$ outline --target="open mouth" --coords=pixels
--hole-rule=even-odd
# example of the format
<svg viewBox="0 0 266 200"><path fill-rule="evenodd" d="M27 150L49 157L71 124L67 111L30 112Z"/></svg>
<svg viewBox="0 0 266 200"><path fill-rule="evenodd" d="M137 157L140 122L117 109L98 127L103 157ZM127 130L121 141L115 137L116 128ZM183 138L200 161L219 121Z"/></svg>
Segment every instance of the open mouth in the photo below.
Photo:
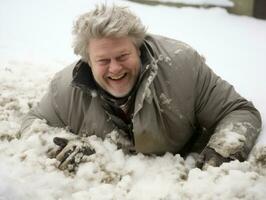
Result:
<svg viewBox="0 0 266 200"><path fill-rule="evenodd" d="M116 80L114 81L119 80L120 80L124 78L127 74L128 73L123 73L125 74L121 74L116 76L109 76L108 78L112 80Z"/></svg>

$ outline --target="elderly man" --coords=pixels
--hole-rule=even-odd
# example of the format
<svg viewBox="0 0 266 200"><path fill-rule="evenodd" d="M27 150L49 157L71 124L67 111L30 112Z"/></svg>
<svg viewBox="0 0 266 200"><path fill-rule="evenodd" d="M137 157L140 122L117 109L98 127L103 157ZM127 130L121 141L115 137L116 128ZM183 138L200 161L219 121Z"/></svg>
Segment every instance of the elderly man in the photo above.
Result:
<svg viewBox="0 0 266 200"><path fill-rule="evenodd" d="M260 114L251 103L239 95L230 84L218 77L205 63L203 58L189 46L179 41L161 36L146 33L146 29L137 16L125 7L100 5L93 10L80 16L74 25L74 51L81 59L57 73L51 82L49 90L36 107L30 111L24 119L21 129L22 136L35 118L45 119L49 125L59 127L68 127L70 131L76 135L70 139L55 137L54 141L59 147L56 152L55 156L60 162L59 168L64 169L73 163L77 164L77 155L81 153L89 155L93 152L86 137L96 135L103 138L114 129L119 133L118 142L120 147L131 152L137 152L160 155L166 152L178 153L185 155L193 150L200 153L197 162L198 167L208 164L218 166L224 162L236 159L242 161L246 159L255 142L261 127Z"/></svg>

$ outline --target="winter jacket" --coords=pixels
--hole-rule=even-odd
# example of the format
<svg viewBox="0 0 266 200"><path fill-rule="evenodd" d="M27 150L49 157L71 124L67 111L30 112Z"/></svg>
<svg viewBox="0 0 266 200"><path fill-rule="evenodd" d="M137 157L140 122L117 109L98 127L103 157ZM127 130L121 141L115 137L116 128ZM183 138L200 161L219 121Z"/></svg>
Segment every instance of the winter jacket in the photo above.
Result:
<svg viewBox="0 0 266 200"><path fill-rule="evenodd" d="M239 95L230 84L219 77L206 65L203 58L193 49L182 42L156 35L147 35L141 48L142 64L146 71L136 93L132 123L134 143L134 147L137 152L156 154L162 154L166 152L178 153L191 150L191 146L197 146L197 142L204 143L225 157L229 157L239 152L245 159L253 146L261 128L261 121L259 112L254 108L253 104ZM30 125L35 118L45 119L50 126L67 127L74 133L79 134L96 135L103 138L114 129L122 134L123 130L117 126L110 117L110 113L103 108L100 98L93 84L93 80L90 68L86 63L79 62L71 65L56 74L51 83L49 89L36 108L30 111L24 120L21 128L22 132Z"/></svg>

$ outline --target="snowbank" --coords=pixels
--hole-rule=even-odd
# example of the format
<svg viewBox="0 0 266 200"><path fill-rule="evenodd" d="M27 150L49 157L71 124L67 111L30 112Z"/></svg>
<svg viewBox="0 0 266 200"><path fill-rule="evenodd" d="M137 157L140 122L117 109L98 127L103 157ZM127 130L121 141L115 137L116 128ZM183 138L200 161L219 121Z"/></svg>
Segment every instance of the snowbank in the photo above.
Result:
<svg viewBox="0 0 266 200"><path fill-rule="evenodd" d="M47 152L53 145L52 140L55 134L58 136L63 136L70 133L62 129L49 127L42 120L36 120L28 134L20 140L14 139L10 141L2 140L0 148L0 157L1 161L0 168L0 177L1 181L0 188L0 199L24 200L46 200L61 199L68 200L72 199L76 200L89 199L128 199L132 200L139 199L151 200L158 199L178 199L182 200L189 199L250 199L263 200L266 191L265 187L266 181L266 147L258 147L248 162L239 163L238 161L224 164L220 168L208 167L206 171L202 171L194 167L195 163L193 157L189 157L185 162L179 155L173 155L168 153L163 156L126 155L120 150L116 146L111 139L102 140L92 135L89 139L91 144L97 152L93 155L86 157L86 162L80 164L76 174L71 174L56 169L57 161L47 157Z"/></svg>

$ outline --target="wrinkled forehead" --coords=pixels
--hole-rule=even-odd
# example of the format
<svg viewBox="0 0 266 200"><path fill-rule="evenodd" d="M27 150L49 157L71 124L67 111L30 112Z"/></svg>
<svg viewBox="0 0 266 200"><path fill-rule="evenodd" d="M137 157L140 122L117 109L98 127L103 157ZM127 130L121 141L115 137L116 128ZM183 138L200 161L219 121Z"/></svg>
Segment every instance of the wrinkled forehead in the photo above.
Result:
<svg viewBox="0 0 266 200"><path fill-rule="evenodd" d="M104 38L97 38L91 39L88 45L88 52L90 56L97 57L101 57L105 55L112 54L117 54L129 51L133 51L137 49L134 43L130 37L124 37L118 38L110 37L106 37Z"/></svg>

